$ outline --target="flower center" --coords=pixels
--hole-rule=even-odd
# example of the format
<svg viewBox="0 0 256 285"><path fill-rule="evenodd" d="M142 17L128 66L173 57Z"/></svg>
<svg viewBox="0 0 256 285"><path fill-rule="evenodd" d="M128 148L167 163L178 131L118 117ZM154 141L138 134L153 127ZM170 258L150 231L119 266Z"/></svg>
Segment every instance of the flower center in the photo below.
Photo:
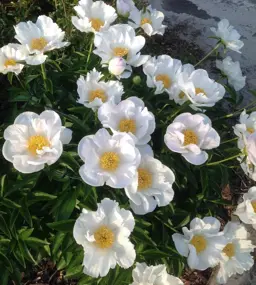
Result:
<svg viewBox="0 0 256 285"><path fill-rule="evenodd" d="M131 119L122 119L119 124L119 131L124 132L130 132L134 134L136 133L136 124L135 120Z"/></svg>
<svg viewBox="0 0 256 285"><path fill-rule="evenodd" d="M182 99L185 97L185 93L183 91L179 93L179 98Z"/></svg>
<svg viewBox="0 0 256 285"><path fill-rule="evenodd" d="M184 141L183 145L185 146L191 144L196 144L197 146L198 142L198 137L194 131L188 129L183 131L184 137Z"/></svg>
<svg viewBox="0 0 256 285"><path fill-rule="evenodd" d="M228 243L230 244L227 244L223 250L223 254L224 253L230 258L234 256L235 256L235 248L233 244L232 243Z"/></svg>
<svg viewBox="0 0 256 285"><path fill-rule="evenodd" d="M152 21L148 18L143 18L141 21L141 26L145 24L152 24Z"/></svg>
<svg viewBox="0 0 256 285"><path fill-rule="evenodd" d="M41 150L45 147L49 147L50 145L50 143L46 137L39 135L33 135L35 136L31 136L28 140L28 151L33 155L37 155L37 150Z"/></svg>
<svg viewBox="0 0 256 285"><path fill-rule="evenodd" d="M96 230L94 234L94 237L96 246L102 249L106 249L111 247L113 245L114 241L114 235L113 231L106 226L102 226Z"/></svg>
<svg viewBox="0 0 256 285"><path fill-rule="evenodd" d="M114 55L118 57L122 57L126 56L129 52L129 49L127 48L119 47L115 47L113 50Z"/></svg>
<svg viewBox="0 0 256 285"><path fill-rule="evenodd" d="M251 202L251 204L253 208L255 213L256 213L256 200L255 200Z"/></svg>
<svg viewBox="0 0 256 285"><path fill-rule="evenodd" d="M207 243L206 239L203 236L199 235L195 235L190 242L191 246L192 244L196 249L197 254L201 253L202 252L206 249Z"/></svg>
<svg viewBox="0 0 256 285"><path fill-rule="evenodd" d="M103 103L107 101L107 96L105 94L104 90L100 89L95 89L97 90L93 90L89 92L89 102L91 102L96 98L97 98L101 99Z"/></svg>
<svg viewBox="0 0 256 285"><path fill-rule="evenodd" d="M14 66L18 63L13 59L8 59L4 62L4 66L6 67L10 66Z"/></svg>
<svg viewBox="0 0 256 285"><path fill-rule="evenodd" d="M101 20L97 18L91 18L90 21L92 27L95 31L99 31L102 26L104 26L104 22Z"/></svg>
<svg viewBox="0 0 256 285"><path fill-rule="evenodd" d="M205 91L203 90L205 89L199 88L195 88L196 95L203 94L205 96L207 96Z"/></svg>
<svg viewBox="0 0 256 285"><path fill-rule="evenodd" d="M172 84L172 82L169 76L165 74L160 74L156 76L156 81L162 81L163 84L166 89L170 88Z"/></svg>
<svg viewBox="0 0 256 285"><path fill-rule="evenodd" d="M42 51L45 47L47 45L47 41L42 37L40 38L35 38L31 40L31 48L37 50Z"/></svg>
<svg viewBox="0 0 256 285"><path fill-rule="evenodd" d="M120 162L120 158L118 154L114 152L104 152L100 159L100 166L103 170L110 171L115 171L118 167Z"/></svg>
<svg viewBox="0 0 256 285"><path fill-rule="evenodd" d="M148 170L141 168L139 168L138 171L138 191L141 191L149 188L152 184L152 175Z"/></svg>
<svg viewBox="0 0 256 285"><path fill-rule="evenodd" d="M249 127L248 129L247 127L247 131L252 134L253 132L254 134L254 129Z"/></svg>

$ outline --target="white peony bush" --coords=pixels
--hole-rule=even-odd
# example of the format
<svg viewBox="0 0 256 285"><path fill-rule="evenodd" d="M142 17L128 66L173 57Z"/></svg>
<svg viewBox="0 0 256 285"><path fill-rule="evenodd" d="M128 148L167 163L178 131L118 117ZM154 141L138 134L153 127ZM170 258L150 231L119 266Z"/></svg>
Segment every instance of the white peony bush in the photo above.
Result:
<svg viewBox="0 0 256 285"><path fill-rule="evenodd" d="M180 268L181 256L186 257L188 267L198 270L219 267L216 279L219 284L225 284L230 276L249 270L253 265L252 253L255 247L250 240L246 228L241 224L229 221L222 232L219 217L212 217L214 211L212 205L219 202L212 190L212 184L223 185L217 181L214 166L218 165L223 177L229 167L225 162L235 159L249 178L256 181L256 117L255 106L247 110L240 109L223 117L218 117L218 110L224 103L224 96L238 104L239 98L233 98L246 84L239 62L234 62L228 54L223 60L220 53L215 61L220 78L197 67L222 45L227 49L240 53L244 44L240 35L226 19L220 21L217 28L211 29L218 41L212 51L196 64L186 63L167 54L149 55L145 53L146 38L164 35L166 28L164 24L164 14L150 6L139 9L132 0L117 0L114 7L101 1L80 0L77 5L70 7L77 13L70 18L71 29L66 23L68 40L72 41L71 56L65 48L71 43L64 40L65 32L49 17L41 14L35 22L21 22L14 25L16 43L5 44L0 50L0 73L7 74L10 85L20 84L22 92L10 97L10 103L15 102L11 116L17 116L13 124L8 123L4 129L2 155L12 165L10 185L14 177L21 184L11 191L17 191L18 203L11 202L6 191L5 174L1 177L0 200L1 208L7 200L7 210L1 210L0 217L9 215L9 209L14 207L24 220L21 226L14 231L15 243L11 239L13 252L17 242L25 245L27 259L33 259L29 247L30 243L39 243L49 255L55 251L65 264L57 267L62 269L83 257L74 267L89 276L85 282L113 282L117 280L132 285L183 285L181 279L169 274L174 269L173 260L178 260ZM256 228L256 187L252 186L244 195L234 213L244 223ZM60 230L59 236L52 233L43 240L31 237L35 226L40 225L39 233L44 227L44 206L55 221L46 223L50 230ZM16 212L10 214L12 223L6 218L0 230L0 240L8 244L14 232L2 240L1 232L9 234L9 224L13 227L16 221ZM220 124L222 120L239 115L242 110L239 121L233 128L236 137L225 141L224 137L233 133L230 124ZM48 204L42 204L40 219L30 213L30 206L42 196ZM227 156L222 146L233 141L238 154L230 157L223 157L216 161L213 157ZM71 35L75 30L79 37L78 45L84 46L80 51ZM30 173L39 172L37 180L30 184ZM41 65L41 74L34 69L29 65ZM51 60L51 51L63 48L61 57L56 50ZM55 185L54 193L48 193L48 185ZM27 175L29 183L22 188L23 178ZM65 227L71 224L73 228L73 236ZM179 223L176 218L185 214L185 219ZM59 87L56 83L56 77L62 81ZM163 238L155 242L151 236ZM46 193L40 192L42 187L46 188ZM65 273L73 277L68 268ZM192 201L194 210L189 213ZM39 115L31 110L41 110ZM35 94L38 86L41 94ZM67 244L68 254L63 251ZM201 216L207 212L208 217Z"/></svg>

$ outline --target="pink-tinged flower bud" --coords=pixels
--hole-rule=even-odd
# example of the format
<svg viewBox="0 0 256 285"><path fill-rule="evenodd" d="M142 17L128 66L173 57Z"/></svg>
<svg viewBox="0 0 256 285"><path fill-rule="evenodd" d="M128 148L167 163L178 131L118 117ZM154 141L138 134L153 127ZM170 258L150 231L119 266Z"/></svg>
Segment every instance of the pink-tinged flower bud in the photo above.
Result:
<svg viewBox="0 0 256 285"><path fill-rule="evenodd" d="M116 57L112 59L111 59L109 63L109 67L108 68L110 73L116 76L118 76L122 74L125 70L126 66L126 60L121 57Z"/></svg>

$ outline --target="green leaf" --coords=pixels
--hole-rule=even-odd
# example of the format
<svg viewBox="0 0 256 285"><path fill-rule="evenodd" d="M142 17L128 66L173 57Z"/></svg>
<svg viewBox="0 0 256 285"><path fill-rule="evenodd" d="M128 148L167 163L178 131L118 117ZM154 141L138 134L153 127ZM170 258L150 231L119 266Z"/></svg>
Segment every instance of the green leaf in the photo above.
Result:
<svg viewBox="0 0 256 285"><path fill-rule="evenodd" d="M9 281L9 274L10 274L7 268L2 267L2 266L1 264L2 269L1 267L0 282L0 284L3 285L8 285Z"/></svg>
<svg viewBox="0 0 256 285"><path fill-rule="evenodd" d="M47 241L34 237L27 237L29 238L25 239L25 242L29 245L35 246L42 247L46 245L50 245L49 244Z"/></svg>
<svg viewBox="0 0 256 285"><path fill-rule="evenodd" d="M65 277L68 278L74 278L80 275L83 271L83 266L80 264L74 267L70 268L67 269Z"/></svg>
<svg viewBox="0 0 256 285"><path fill-rule="evenodd" d="M33 233L34 229L35 228L30 228L32 229L23 229L19 234L20 239L23 240L27 240L25 239L29 238L29 236Z"/></svg>
<svg viewBox="0 0 256 285"><path fill-rule="evenodd" d="M53 244L53 248L52 251L54 256L56 255L66 235L66 233L60 232L58 232L55 237Z"/></svg>
<svg viewBox="0 0 256 285"><path fill-rule="evenodd" d="M64 220L68 219L71 215L75 207L76 203L76 191L73 189L71 189L71 194L69 190L66 194L67 195L62 196L62 199L58 202L60 202L60 206L57 211L56 219L60 220Z"/></svg>
<svg viewBox="0 0 256 285"><path fill-rule="evenodd" d="M1 230L4 234L10 238L11 238L11 234L8 228L4 218L0 215L0 232Z"/></svg>
<svg viewBox="0 0 256 285"><path fill-rule="evenodd" d="M156 259L165 258L169 258L171 257L170 254L167 253L159 250L157 249L150 249L145 251L144 251L140 253L141 256L147 259L147 258L150 259Z"/></svg>
<svg viewBox="0 0 256 285"><path fill-rule="evenodd" d="M2 261L7 269L9 269L7 270L11 273L13 272L13 268L11 262L9 261L9 257L8 259L0 250L0 261Z"/></svg>
<svg viewBox="0 0 256 285"><path fill-rule="evenodd" d="M9 199L5 198L3 198L1 202L1 204L9 208L13 209L17 209L22 208L20 207L22 206L17 203Z"/></svg>
<svg viewBox="0 0 256 285"><path fill-rule="evenodd" d="M73 230L74 225L75 221L74 219L70 219L68 220L64 220L56 222L51 223L47 223L47 226L52 229L64 232L72 232Z"/></svg>
<svg viewBox="0 0 256 285"><path fill-rule="evenodd" d="M28 208L27 200L24 198L22 202L22 207L19 209L21 214L24 218L30 227L34 227L33 226L32 218L30 212Z"/></svg>
<svg viewBox="0 0 256 285"><path fill-rule="evenodd" d="M0 196L3 197L4 195L5 187L6 183L6 179L7 175L3 175L1 178L1 183Z"/></svg>
<svg viewBox="0 0 256 285"><path fill-rule="evenodd" d="M57 198L57 196L43 192L33 192L33 196L37 199L35 200L42 201L48 201L53 200Z"/></svg>

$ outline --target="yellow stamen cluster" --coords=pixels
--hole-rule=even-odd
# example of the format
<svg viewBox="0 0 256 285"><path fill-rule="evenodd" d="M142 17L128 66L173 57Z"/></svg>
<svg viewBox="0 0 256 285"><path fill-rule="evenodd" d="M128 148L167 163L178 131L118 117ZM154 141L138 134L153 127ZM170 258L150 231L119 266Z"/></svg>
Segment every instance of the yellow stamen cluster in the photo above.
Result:
<svg viewBox="0 0 256 285"><path fill-rule="evenodd" d="M33 155L37 155L37 150L41 150L45 147L49 147L50 145L50 143L46 137L39 135L33 135L35 136L31 136L28 140L27 147L29 152Z"/></svg>
<svg viewBox="0 0 256 285"><path fill-rule="evenodd" d="M31 40L31 49L33 49L41 51L44 49L47 44L47 40L46 42L45 38L41 37L42 38L36 38Z"/></svg>
<svg viewBox="0 0 256 285"><path fill-rule="evenodd" d="M160 74L156 76L156 81L162 81L163 84L166 89L170 88L172 84L172 82L169 76L165 74Z"/></svg>
<svg viewBox="0 0 256 285"><path fill-rule="evenodd" d="M98 247L102 249L106 249L111 247L113 245L114 241L114 235L113 231L106 226L102 226L96 230L94 234L95 244Z"/></svg>
<svg viewBox="0 0 256 285"><path fill-rule="evenodd" d="M100 166L103 170L108 171L115 171L118 167L120 162L120 158L118 154L114 152L104 152L100 159Z"/></svg>
<svg viewBox="0 0 256 285"><path fill-rule="evenodd" d="M188 129L183 131L184 137L184 141L183 145L185 146L191 144L196 144L197 146L198 142L198 137L194 131Z"/></svg>
<svg viewBox="0 0 256 285"><path fill-rule="evenodd" d="M152 24L152 21L148 18L143 18L141 21L141 26L145 24Z"/></svg>
<svg viewBox="0 0 256 285"><path fill-rule="evenodd" d="M120 57L124 57L129 53L129 49L127 48L119 47L115 47L113 50L114 56Z"/></svg>
<svg viewBox="0 0 256 285"><path fill-rule="evenodd" d="M192 244L196 249L197 254L201 253L202 252L206 249L207 243L206 239L203 236L199 235L195 235L190 242L191 246Z"/></svg>
<svg viewBox="0 0 256 285"><path fill-rule="evenodd" d="M89 92L89 102L91 102L96 98L97 98L101 99L103 103L107 101L107 96L105 94L104 90L100 89L95 89L97 90L93 90Z"/></svg>
<svg viewBox="0 0 256 285"><path fill-rule="evenodd" d="M91 18L90 21L91 25L94 30L98 32L103 25L104 27L104 23L101 19L95 18Z"/></svg>
<svg viewBox="0 0 256 285"><path fill-rule="evenodd" d="M119 131L124 132L130 132L134 134L136 133L136 124L135 120L129 119L122 119L119 124Z"/></svg>
<svg viewBox="0 0 256 285"><path fill-rule="evenodd" d="M4 66L6 67L10 66L14 66L18 63L13 59L7 59L6 61L5 59Z"/></svg>
<svg viewBox="0 0 256 285"><path fill-rule="evenodd" d="M205 90L201 88L195 88L195 91L196 95L203 94L205 96L207 96Z"/></svg>
<svg viewBox="0 0 256 285"><path fill-rule="evenodd" d="M230 244L227 244L223 250L223 254L224 252L229 258L233 258L231 257L235 256L235 248L233 244L232 243L228 243Z"/></svg>
<svg viewBox="0 0 256 285"><path fill-rule="evenodd" d="M253 208L255 213L256 213L256 200L255 200L251 202L251 204Z"/></svg>
<svg viewBox="0 0 256 285"><path fill-rule="evenodd" d="M141 191L147 189L152 186L152 175L148 170L141 168L139 168L138 171L138 191Z"/></svg>
<svg viewBox="0 0 256 285"><path fill-rule="evenodd" d="M252 133L250 134L254 133L255 130L254 129L249 127L248 129L247 127L247 132Z"/></svg>

